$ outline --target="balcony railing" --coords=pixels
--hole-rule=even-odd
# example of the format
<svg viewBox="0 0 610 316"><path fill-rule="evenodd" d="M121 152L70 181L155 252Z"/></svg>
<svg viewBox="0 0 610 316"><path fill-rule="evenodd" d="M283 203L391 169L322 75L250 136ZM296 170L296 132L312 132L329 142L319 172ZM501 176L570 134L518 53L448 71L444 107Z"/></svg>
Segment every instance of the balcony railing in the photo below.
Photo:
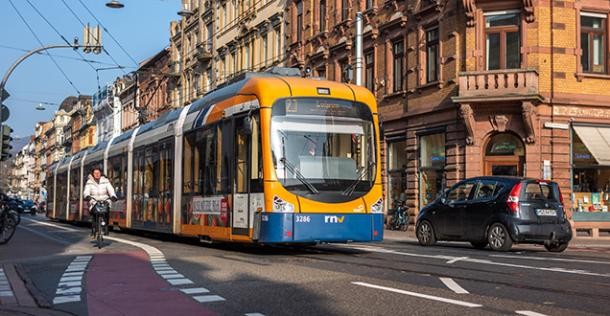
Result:
<svg viewBox="0 0 610 316"><path fill-rule="evenodd" d="M539 90L539 77L537 71L532 69L511 69L509 70L498 70L488 71L466 72L460 73L459 78L459 95L453 98L455 102L473 102L490 101L540 99Z"/></svg>

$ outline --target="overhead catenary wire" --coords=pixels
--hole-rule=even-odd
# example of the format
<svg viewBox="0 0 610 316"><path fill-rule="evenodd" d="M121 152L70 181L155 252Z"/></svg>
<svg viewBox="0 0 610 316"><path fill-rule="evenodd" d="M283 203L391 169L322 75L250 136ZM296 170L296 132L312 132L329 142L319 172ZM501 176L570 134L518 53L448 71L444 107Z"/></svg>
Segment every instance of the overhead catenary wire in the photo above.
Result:
<svg viewBox="0 0 610 316"><path fill-rule="evenodd" d="M79 2L96 21L108 35L117 45L130 59L135 65L139 65L139 64L126 50L120 43L104 25L82 0L78 0Z"/></svg>
<svg viewBox="0 0 610 316"><path fill-rule="evenodd" d="M43 43L40 39L36 33L21 13L14 4L12 0L8 0L10 4L22 21L35 38L41 47L45 45ZM72 86L79 95L81 94L80 90L79 90L59 64L55 59L55 58L46 52L45 52L53 62L58 69L71 86Z"/></svg>
<svg viewBox="0 0 610 316"><path fill-rule="evenodd" d="M86 25L82 19L76 13L65 0L61 0L64 5L69 11L72 15L81 25L81 26L86 27ZM123 74L127 74L127 73L124 68L128 68L124 66L121 66L118 62L109 52L103 45L102 47L102 51L110 58L113 63L114 61L114 65L120 68L116 68L122 70Z"/></svg>
<svg viewBox="0 0 610 316"><path fill-rule="evenodd" d="M115 64L100 61L91 59L68 56L48 53L48 54L53 56L53 57L72 60L79 61L88 62L93 64L97 64L107 66L115 66ZM8 49L13 50L24 52L28 52L29 50L28 49L20 48L2 44L0 44L0 48ZM130 68L134 68L136 67L123 66L119 65L119 67ZM44 53L40 52L39 51L38 55L44 55Z"/></svg>

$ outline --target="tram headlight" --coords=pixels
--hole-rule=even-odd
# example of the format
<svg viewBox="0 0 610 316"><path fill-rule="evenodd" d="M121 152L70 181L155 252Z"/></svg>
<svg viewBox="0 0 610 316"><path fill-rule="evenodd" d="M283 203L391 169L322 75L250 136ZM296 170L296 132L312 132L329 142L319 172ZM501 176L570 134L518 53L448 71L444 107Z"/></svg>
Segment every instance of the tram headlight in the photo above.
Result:
<svg viewBox="0 0 610 316"><path fill-rule="evenodd" d="M383 204L383 200L384 199L380 198L371 206L371 213L383 213L384 208Z"/></svg>
<svg viewBox="0 0 610 316"><path fill-rule="evenodd" d="M291 213L294 212L294 205L291 203L287 202L283 200L277 196L274 196L273 203L273 210L277 212L287 213Z"/></svg>

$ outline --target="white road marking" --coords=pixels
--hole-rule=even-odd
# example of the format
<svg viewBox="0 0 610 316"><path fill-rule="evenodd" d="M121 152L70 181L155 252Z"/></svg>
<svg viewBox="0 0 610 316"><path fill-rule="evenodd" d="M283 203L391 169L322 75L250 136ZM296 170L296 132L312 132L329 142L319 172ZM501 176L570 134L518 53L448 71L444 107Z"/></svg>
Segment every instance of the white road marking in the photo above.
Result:
<svg viewBox="0 0 610 316"><path fill-rule="evenodd" d="M204 295L200 296L193 296L194 299L201 303L205 303L221 301L225 301L226 300L222 297L217 295Z"/></svg>
<svg viewBox="0 0 610 316"><path fill-rule="evenodd" d="M172 285L180 285L193 284L193 283L190 279L186 279L186 278L184 279L168 279L167 281Z"/></svg>
<svg viewBox="0 0 610 316"><path fill-rule="evenodd" d="M171 270L167 270L157 271L158 274L162 275L173 274L177 274L177 271L173 270L172 268Z"/></svg>
<svg viewBox="0 0 610 316"><path fill-rule="evenodd" d="M520 264L514 264L502 262L497 262L485 259L464 258L444 255L431 255L412 253L402 252L381 248L379 247L343 245L342 247L344 247L366 251L381 253L392 254L413 257L434 259L447 260L449 261L461 258L460 261L472 263L476 263L499 266L534 270L555 272L602 277L610 278L610 273L603 274L601 273L596 273L583 270L564 269L541 267L532 266Z"/></svg>
<svg viewBox="0 0 610 316"><path fill-rule="evenodd" d="M488 255L491 257L504 258L524 260L548 261L566 262L579 263L586 263L597 264L610 265L610 261L603 261L587 260L579 259L557 258L536 257L530 256L524 256L500 255Z"/></svg>
<svg viewBox="0 0 610 316"><path fill-rule="evenodd" d="M79 232L79 230L59 225L46 222L32 219L30 219L23 217L22 219L30 225L33 226L38 226L42 225L46 226L53 227L67 231L72 232Z"/></svg>
<svg viewBox="0 0 610 316"><path fill-rule="evenodd" d="M0 297L13 297L14 295L13 291L12 290L7 277L3 269L4 268L0 268Z"/></svg>
<svg viewBox="0 0 610 316"><path fill-rule="evenodd" d="M546 316L548 315L532 311L524 310L522 311L516 311L516 313L520 315L531 316Z"/></svg>
<svg viewBox="0 0 610 316"><path fill-rule="evenodd" d="M468 257L458 257L453 259L452 259L446 262L448 264L452 264L459 261L464 260L470 258Z"/></svg>
<svg viewBox="0 0 610 316"><path fill-rule="evenodd" d="M78 302L81 300L80 295L71 295L67 296L62 296L56 297L53 299L53 303L54 305L72 302Z"/></svg>
<svg viewBox="0 0 610 316"><path fill-rule="evenodd" d="M185 278L184 275L177 273L175 274L169 274L161 275L162 278L167 279L183 279Z"/></svg>
<svg viewBox="0 0 610 316"><path fill-rule="evenodd" d="M24 225L18 225L17 228L25 230L30 232L41 237L48 239L63 245L68 246L72 245L75 243L69 241L57 238L54 237L42 232L28 227Z"/></svg>
<svg viewBox="0 0 610 316"><path fill-rule="evenodd" d="M246 313L245 316L265 316L264 314L260 313Z"/></svg>
<svg viewBox="0 0 610 316"><path fill-rule="evenodd" d="M201 288L191 288L181 289L180 291L186 294L197 294L208 293L210 292L208 289L200 287Z"/></svg>
<svg viewBox="0 0 610 316"><path fill-rule="evenodd" d="M407 295L420 298L442 302L471 308L482 307L482 305L463 301L451 299L435 296L414 292L388 287L373 284L362 282L352 282L352 284L387 291Z"/></svg>
<svg viewBox="0 0 610 316"><path fill-rule="evenodd" d="M53 300L53 304L60 304L74 302L79 302L81 299L80 295L82 291L82 279L87 266L92 258L92 256L78 256L70 263L62 275L57 286L55 298Z"/></svg>
<svg viewBox="0 0 610 316"><path fill-rule="evenodd" d="M469 294L469 292L456 283L453 279L441 277L440 280L450 289L454 292L458 294Z"/></svg>

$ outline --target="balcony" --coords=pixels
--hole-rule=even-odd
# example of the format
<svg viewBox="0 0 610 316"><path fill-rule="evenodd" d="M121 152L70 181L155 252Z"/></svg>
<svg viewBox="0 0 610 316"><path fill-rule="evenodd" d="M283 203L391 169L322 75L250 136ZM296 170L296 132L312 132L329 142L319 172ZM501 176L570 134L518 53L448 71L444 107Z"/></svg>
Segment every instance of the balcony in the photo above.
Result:
<svg viewBox="0 0 610 316"><path fill-rule="evenodd" d="M195 53L196 57L199 61L204 62L211 60L213 54L212 53L212 42L210 41L206 41L197 45L196 51Z"/></svg>
<svg viewBox="0 0 610 316"><path fill-rule="evenodd" d="M459 95L452 98L454 102L461 103L466 103L508 101L543 100L539 93L539 76L536 70L530 69L508 69L502 70L467 72L460 73L458 81L459 85Z"/></svg>

